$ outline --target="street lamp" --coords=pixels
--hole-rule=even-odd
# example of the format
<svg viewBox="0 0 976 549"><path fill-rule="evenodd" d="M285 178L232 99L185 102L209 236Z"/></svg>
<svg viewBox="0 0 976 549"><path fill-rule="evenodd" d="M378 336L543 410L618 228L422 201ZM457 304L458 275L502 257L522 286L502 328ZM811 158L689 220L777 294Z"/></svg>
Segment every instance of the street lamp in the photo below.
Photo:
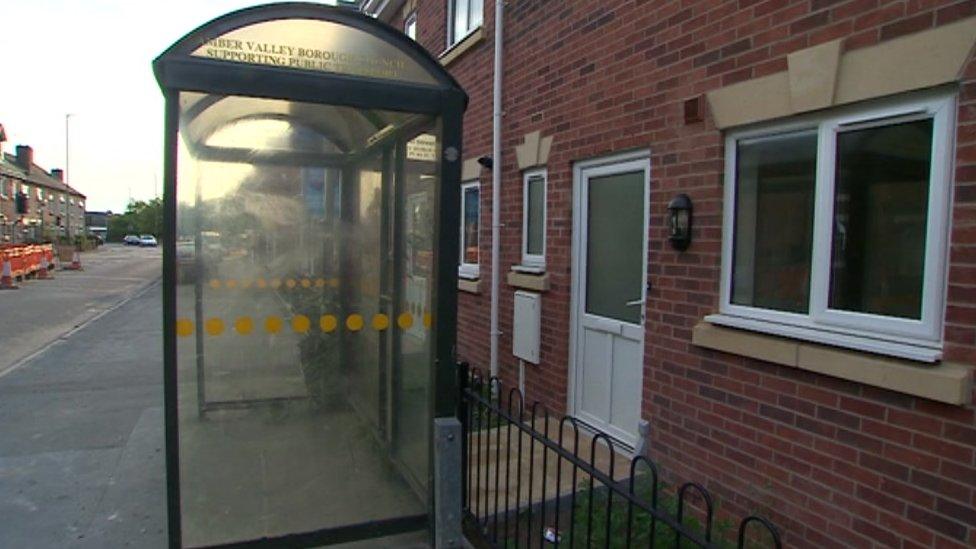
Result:
<svg viewBox="0 0 976 549"><path fill-rule="evenodd" d="M68 185L70 170L70 142L69 123L72 113L65 113L65 160L64 181L65 185ZM70 202L66 202L66 234L70 244L72 240L71 235L71 206ZM71 197L70 190L67 195Z"/></svg>

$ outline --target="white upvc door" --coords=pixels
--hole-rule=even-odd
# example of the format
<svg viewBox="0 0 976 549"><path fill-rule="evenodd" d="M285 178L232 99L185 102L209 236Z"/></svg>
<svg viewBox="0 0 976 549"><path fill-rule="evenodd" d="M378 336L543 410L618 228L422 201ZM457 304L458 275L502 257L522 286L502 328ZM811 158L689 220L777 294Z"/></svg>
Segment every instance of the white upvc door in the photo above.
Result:
<svg viewBox="0 0 976 549"><path fill-rule="evenodd" d="M573 270L570 407L577 418L631 446L637 446L641 409L647 267L648 201L650 170L649 155L644 152L578 164L574 170L574 215Z"/></svg>

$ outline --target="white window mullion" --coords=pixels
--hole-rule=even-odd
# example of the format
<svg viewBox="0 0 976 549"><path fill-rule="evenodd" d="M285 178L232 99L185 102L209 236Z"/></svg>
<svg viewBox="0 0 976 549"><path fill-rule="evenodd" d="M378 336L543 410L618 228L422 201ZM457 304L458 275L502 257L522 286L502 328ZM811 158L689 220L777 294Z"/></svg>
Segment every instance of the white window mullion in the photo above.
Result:
<svg viewBox="0 0 976 549"><path fill-rule="evenodd" d="M827 308L830 280L832 239L833 235L834 181L836 174L835 154L836 146L836 123L825 123L820 126L818 133L818 149L815 194L814 227L812 249L810 304L809 310L811 318L815 323L823 320L824 314Z"/></svg>

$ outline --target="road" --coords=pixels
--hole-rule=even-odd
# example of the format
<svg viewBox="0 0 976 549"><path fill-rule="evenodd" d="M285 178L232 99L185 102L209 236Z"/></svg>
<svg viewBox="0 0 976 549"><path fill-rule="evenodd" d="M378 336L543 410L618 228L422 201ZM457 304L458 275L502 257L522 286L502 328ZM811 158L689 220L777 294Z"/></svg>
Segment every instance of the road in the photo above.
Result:
<svg viewBox="0 0 976 549"><path fill-rule="evenodd" d="M63 337L74 329L97 317L160 276L161 272L161 249L129 247L118 245L106 245L95 251L82 254L83 271L56 271L54 280L33 280L20 284L21 289L0 292L0 375L51 343Z"/></svg>
<svg viewBox="0 0 976 549"><path fill-rule="evenodd" d="M165 487L162 404L162 365L160 255L156 250L112 248L83 257L85 272L57 272L55 282L29 282L20 290L0 293L0 347L6 355L12 347L24 360L6 358L0 374L0 547L165 547ZM28 334L21 322L48 323L40 335ZM27 342L10 343L26 337Z"/></svg>

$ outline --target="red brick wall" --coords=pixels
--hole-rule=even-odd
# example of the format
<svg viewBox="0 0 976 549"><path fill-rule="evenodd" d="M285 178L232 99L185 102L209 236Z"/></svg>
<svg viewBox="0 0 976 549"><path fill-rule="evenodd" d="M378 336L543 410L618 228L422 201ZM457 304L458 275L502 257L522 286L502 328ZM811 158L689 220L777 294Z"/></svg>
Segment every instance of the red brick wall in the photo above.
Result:
<svg viewBox="0 0 976 549"><path fill-rule="evenodd" d="M503 379L512 384L518 371L511 350L512 291L503 276L520 258L522 183L513 152L525 133L536 130L555 137L548 167L547 269L552 289L543 295L542 366L526 366L528 400L539 399L555 411L565 411L568 360L573 162L635 148L651 149L651 219L643 416L651 422L651 455L677 477L701 480L721 499L722 510L740 516L754 511L769 516L784 530L787 546L816 547L831 546L963 547L976 545L976 408L935 403L872 387L691 346L691 327L718 308L724 140L711 121L684 125L682 101L712 89L786 69L787 53L841 37L847 49L859 48L976 14L976 2L952 0L621 0L609 3L571 0L523 0L508 3L506 25L501 249L500 360ZM945 339L946 360L976 364L976 61L969 62L960 93ZM449 66L472 99L465 120L465 158L490 154L493 2L485 1L485 41ZM459 356L480 367L488 368L490 173L482 176L481 258L482 294L459 296ZM676 253L666 245L664 218L667 201L680 191L690 194L696 207L693 244L686 253ZM444 49L445 1L420 0L418 40L437 55Z"/></svg>

